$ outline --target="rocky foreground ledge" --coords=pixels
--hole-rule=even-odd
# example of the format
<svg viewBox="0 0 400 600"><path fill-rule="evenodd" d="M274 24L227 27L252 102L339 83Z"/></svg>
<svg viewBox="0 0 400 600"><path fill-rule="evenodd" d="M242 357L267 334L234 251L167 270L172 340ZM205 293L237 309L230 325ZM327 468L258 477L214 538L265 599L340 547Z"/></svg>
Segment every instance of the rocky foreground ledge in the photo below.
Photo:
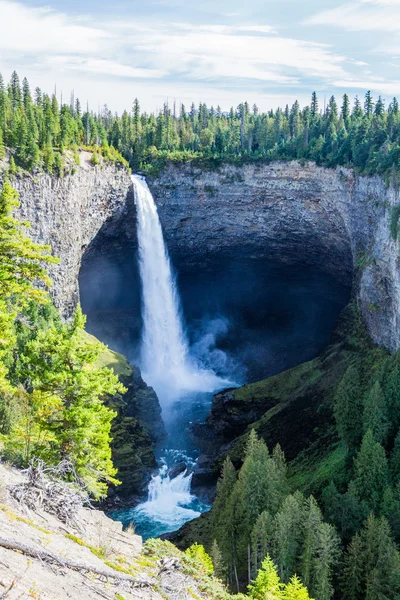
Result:
<svg viewBox="0 0 400 600"><path fill-rule="evenodd" d="M142 538L131 532L123 532L120 524L106 517L103 512L86 508L79 509L74 526L67 524L45 510L29 510L14 498L11 492L12 488L27 482L26 474L0 463L0 598L15 599L35 598L40 600L91 599L127 600L135 598L158 600L196 598L222 598L229 597L219 582L202 571L201 565L192 563L193 559L178 551L171 543L154 540L142 545Z"/></svg>

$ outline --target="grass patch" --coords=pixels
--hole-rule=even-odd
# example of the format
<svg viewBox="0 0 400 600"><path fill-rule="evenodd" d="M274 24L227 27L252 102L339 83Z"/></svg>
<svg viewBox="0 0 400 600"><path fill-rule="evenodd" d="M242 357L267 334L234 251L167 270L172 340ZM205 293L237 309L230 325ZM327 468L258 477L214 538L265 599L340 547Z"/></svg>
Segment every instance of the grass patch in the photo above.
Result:
<svg viewBox="0 0 400 600"><path fill-rule="evenodd" d="M80 538L79 537L72 534L64 534L64 537L73 541L79 545L88 548L92 553L98 557L98 558L103 559L106 557L107 553L105 548L103 547L98 548L90 545L85 542Z"/></svg>
<svg viewBox="0 0 400 600"><path fill-rule="evenodd" d="M96 366L101 368L103 367L107 367L113 370L114 373L118 376L130 376L132 373L132 369L127 360L125 356L110 349L111 348L106 347L106 349L101 353L97 362ZM88 341L95 342L100 341L95 337L85 331L84 331L82 335Z"/></svg>
<svg viewBox="0 0 400 600"><path fill-rule="evenodd" d="M302 457L301 453L289 466L289 482L293 490L298 489L305 493L318 493L332 481L339 485L346 480L346 452L344 446L340 443L333 444L326 450L316 447L314 454L309 450Z"/></svg>
<svg viewBox="0 0 400 600"><path fill-rule="evenodd" d="M0 507L0 508L7 516L10 520L15 521L22 522L32 527L45 534L49 535L53 532L47 530L33 522L31 519L19 516L14 513L7 508L3 506Z"/></svg>
<svg viewBox="0 0 400 600"><path fill-rule="evenodd" d="M314 360L304 363L277 375L273 376L252 384L246 385L234 391L233 393L235 400L241 401L245 403L252 403L255 401L263 399L267 396L275 399L279 401L295 392L298 393L304 385L309 385L319 379L323 372L317 367L318 363L318 358Z"/></svg>

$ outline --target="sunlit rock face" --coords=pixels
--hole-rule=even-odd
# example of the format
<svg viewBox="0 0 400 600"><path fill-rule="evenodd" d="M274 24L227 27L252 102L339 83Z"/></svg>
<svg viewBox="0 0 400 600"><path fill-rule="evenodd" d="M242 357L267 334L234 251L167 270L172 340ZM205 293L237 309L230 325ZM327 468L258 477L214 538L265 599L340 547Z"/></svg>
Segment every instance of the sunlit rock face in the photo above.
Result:
<svg viewBox="0 0 400 600"><path fill-rule="evenodd" d="M88 161L85 153L81 153L81 167L76 167L76 174L60 178L44 174L13 179L12 184L19 192L21 205L15 214L25 220L30 221L32 225L28 232L35 241L51 245L53 253L60 258L60 264L48 267L53 283L50 292L57 306L65 316L70 316L79 299L78 277L82 258L88 246L104 224L112 216L131 214L130 206L133 202L130 175L124 170L107 163L94 167Z"/></svg>
<svg viewBox="0 0 400 600"><path fill-rule="evenodd" d="M390 234L391 208L400 202L398 191L385 185L379 176L366 178L356 177L352 171L340 167L334 170L326 169L308 163L304 166L296 162L276 162L268 165L258 164L239 166L223 165L211 170L188 165L172 165L147 181L157 204L166 242L173 261L183 272L212 264L217 257L228 261L233 256L258 260L272 260L283 264L310 265L329 273L344 284L355 283L354 292L373 340L391 350L400 347L400 306L397 301L400 291L400 273L398 244ZM20 215L32 221L32 237L52 245L54 251L61 259L60 265L50 268L54 280L53 295L57 304L65 314L70 314L79 297L78 278L82 257L91 253L110 255L110 244L134 252L137 244L135 211L129 174L112 166L94 167L77 168L76 174L60 180L46 175L37 178L25 177L14 182L21 195Z"/></svg>

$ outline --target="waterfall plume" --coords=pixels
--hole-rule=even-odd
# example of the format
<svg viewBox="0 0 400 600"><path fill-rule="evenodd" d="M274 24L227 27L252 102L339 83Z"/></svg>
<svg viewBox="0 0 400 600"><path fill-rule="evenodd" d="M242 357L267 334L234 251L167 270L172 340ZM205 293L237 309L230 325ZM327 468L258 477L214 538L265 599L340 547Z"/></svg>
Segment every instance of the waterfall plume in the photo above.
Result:
<svg viewBox="0 0 400 600"><path fill-rule="evenodd" d="M142 288L142 318L143 324L141 354L141 366L144 379L155 389L163 405L188 392L211 392L230 383L222 380L211 370L202 369L190 356L188 342L182 322L179 297L167 250L164 241L156 205L144 178L137 176L132 176L137 213L139 256L139 265Z"/></svg>

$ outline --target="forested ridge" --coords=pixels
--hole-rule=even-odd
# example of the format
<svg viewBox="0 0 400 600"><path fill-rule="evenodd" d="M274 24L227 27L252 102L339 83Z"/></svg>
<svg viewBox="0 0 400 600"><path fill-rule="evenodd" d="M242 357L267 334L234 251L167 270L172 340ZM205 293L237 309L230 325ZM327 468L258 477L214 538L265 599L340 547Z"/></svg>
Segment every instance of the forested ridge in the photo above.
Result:
<svg viewBox="0 0 400 600"><path fill-rule="evenodd" d="M32 93L26 77L21 84L18 74L14 72L7 86L0 74L0 156L4 156L5 146L13 150L11 170L19 166L25 169L39 168L62 175L65 167L64 154L66 149L72 149L78 162L77 148L85 145L95 151L93 162L97 162L97 153L122 165L126 159L132 168L152 172L170 160L179 161L200 160L217 161L221 159L238 162L254 160L288 160L297 159L312 160L329 167L340 165L352 166L363 174L394 174L400 163L400 114L398 101L395 97L386 105L381 96L374 99L369 91L361 101L357 96L352 102L346 93L339 101L333 96L322 105L314 91L309 105L301 107L297 101L292 105L263 113L254 105L244 102L224 113L220 107L208 107L204 103L188 106L165 103L162 109L156 114L141 111L138 99L134 99L131 108L118 116L105 105L98 113L80 104L79 98L58 99L55 93L50 95L37 88Z"/></svg>

